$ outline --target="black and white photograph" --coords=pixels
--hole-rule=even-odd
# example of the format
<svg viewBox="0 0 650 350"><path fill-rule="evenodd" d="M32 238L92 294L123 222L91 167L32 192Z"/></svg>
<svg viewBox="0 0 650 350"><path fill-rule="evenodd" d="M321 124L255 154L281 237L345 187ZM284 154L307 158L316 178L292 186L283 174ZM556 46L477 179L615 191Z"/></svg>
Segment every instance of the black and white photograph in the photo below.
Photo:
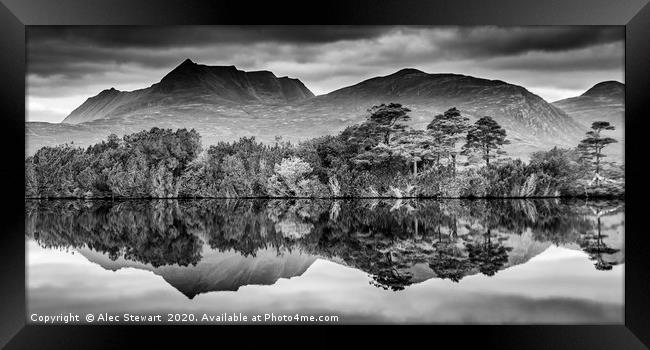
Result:
<svg viewBox="0 0 650 350"><path fill-rule="evenodd" d="M625 324L625 26L536 26L332 25L42 26L25 28L25 289L28 324L455 324Z"/></svg>

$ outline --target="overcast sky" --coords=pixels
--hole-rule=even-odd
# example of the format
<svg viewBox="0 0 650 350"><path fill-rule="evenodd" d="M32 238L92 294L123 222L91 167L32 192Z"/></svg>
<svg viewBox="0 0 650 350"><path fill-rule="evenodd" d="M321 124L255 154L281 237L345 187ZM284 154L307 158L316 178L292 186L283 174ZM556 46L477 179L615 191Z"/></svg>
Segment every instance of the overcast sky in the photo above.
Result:
<svg viewBox="0 0 650 350"><path fill-rule="evenodd" d="M415 68L430 73L456 73L491 79L497 79L523 86L550 102L578 95L600 81L613 80L624 82L624 27L571 26L567 27L454 27L448 26L426 27L380 26L238 27L231 26L111 27L95 26L57 27L40 26L27 28L27 121L59 122L75 108L104 89L133 90L147 87L155 83L187 57L197 63L212 65L233 65L242 70L269 70L280 76L299 78L315 95L324 94L372 77L387 75L403 68Z"/></svg>

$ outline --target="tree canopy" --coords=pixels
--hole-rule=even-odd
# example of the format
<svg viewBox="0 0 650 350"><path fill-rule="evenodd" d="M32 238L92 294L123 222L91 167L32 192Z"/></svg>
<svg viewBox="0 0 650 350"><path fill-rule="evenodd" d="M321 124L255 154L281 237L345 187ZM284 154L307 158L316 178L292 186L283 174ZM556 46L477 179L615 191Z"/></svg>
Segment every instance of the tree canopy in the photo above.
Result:
<svg viewBox="0 0 650 350"><path fill-rule="evenodd" d="M495 120L488 116L484 116L475 122L475 124L470 127L468 131L464 148L466 152L476 151L480 152L481 158L489 165L491 160L504 153L501 149L503 145L509 144L511 142L506 139L506 130L501 127Z"/></svg>

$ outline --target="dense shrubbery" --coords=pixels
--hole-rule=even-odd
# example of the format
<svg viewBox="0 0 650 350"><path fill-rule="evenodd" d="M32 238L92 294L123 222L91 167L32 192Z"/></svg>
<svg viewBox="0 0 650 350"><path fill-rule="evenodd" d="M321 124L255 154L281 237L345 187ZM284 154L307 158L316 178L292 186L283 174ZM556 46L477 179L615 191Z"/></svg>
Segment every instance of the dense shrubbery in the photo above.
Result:
<svg viewBox="0 0 650 350"><path fill-rule="evenodd" d="M403 123L408 120L408 109L397 104L373 106L367 121L347 128L338 135L320 137L296 144L278 141L273 145L266 145L247 137L231 143L222 142L202 150L198 131L181 129L175 131L155 128L119 138L113 134L105 141L84 149L69 146L43 147L33 156L26 159L26 196L40 198L67 197L137 197L150 198L195 197L539 197L594 195L621 195L624 190L623 168L602 161L601 148L614 141L600 136L600 130L609 130L610 125L596 124L577 149L554 149L532 154L529 163L505 158L501 146L508 143L505 132L492 118L484 117L471 126L455 107L435 117L426 130L411 130ZM467 142L460 147L463 137Z"/></svg>

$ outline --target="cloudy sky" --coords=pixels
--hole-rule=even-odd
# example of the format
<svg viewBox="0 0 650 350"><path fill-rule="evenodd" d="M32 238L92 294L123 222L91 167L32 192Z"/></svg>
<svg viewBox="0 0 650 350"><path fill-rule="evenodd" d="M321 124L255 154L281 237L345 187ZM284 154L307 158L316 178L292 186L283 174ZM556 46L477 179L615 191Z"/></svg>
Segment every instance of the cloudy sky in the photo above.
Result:
<svg viewBox="0 0 650 350"><path fill-rule="evenodd" d="M270 70L277 75L298 78L315 94L324 94L375 76L387 75L403 68L415 68L430 73L456 73L491 79L497 79L523 86L550 102L578 95L600 81L613 80L624 82L624 28L588 26L554 27L429 27L379 26L237 27L233 26L113 27L58 27L39 26L27 28L27 121L59 122L84 101L104 89L132 90L147 87L155 83L187 57L197 63L212 65L233 65L244 70Z"/></svg>

